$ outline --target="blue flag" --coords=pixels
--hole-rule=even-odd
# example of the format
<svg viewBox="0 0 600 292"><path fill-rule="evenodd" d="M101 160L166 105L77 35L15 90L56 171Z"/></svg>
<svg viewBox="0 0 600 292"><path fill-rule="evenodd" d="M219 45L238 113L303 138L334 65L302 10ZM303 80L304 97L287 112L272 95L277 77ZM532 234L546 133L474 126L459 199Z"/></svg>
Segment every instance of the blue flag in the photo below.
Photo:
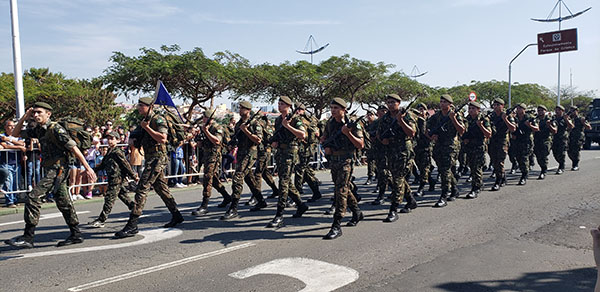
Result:
<svg viewBox="0 0 600 292"><path fill-rule="evenodd" d="M166 106L170 106L175 108L182 122L184 120L183 119L178 110L172 99L171 95L168 92L163 83L159 79L157 86L156 96L154 104L156 104Z"/></svg>

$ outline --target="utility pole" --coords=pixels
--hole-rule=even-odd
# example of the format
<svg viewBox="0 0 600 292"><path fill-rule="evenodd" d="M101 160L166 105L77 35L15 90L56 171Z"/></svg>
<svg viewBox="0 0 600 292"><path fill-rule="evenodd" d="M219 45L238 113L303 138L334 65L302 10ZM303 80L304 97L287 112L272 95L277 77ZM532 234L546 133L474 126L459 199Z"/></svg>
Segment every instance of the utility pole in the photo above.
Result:
<svg viewBox="0 0 600 292"><path fill-rule="evenodd" d="M23 88L23 77L21 59L20 36L19 30L18 15L17 0L10 0L11 23L12 33L13 58L14 70L14 78L16 97L16 112L17 118L21 118L25 112L24 108L25 106Z"/></svg>
<svg viewBox="0 0 600 292"><path fill-rule="evenodd" d="M509 63L509 77L508 98L509 100L508 101L509 105L508 106L510 109L512 106L512 96L511 92L512 84L512 64L528 47L533 46L537 46L537 44L536 43L532 43L525 46Z"/></svg>

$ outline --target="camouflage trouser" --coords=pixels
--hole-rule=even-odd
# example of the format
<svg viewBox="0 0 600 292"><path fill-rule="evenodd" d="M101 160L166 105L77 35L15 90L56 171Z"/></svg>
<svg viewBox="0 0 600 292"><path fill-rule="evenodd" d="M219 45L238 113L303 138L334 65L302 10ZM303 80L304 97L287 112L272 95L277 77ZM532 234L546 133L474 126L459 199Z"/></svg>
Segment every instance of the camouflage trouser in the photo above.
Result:
<svg viewBox="0 0 600 292"><path fill-rule="evenodd" d="M311 159L313 156L311 151L304 153L299 153L298 159L298 163L294 167L294 186L299 192L303 187L304 181L308 184L313 193L319 193L319 183L317 178L316 178L314 169L309 165Z"/></svg>
<svg viewBox="0 0 600 292"><path fill-rule="evenodd" d="M368 178L370 178L375 177L377 170L376 163L375 154L372 149L370 149L366 151L367 157L367 174Z"/></svg>
<svg viewBox="0 0 600 292"><path fill-rule="evenodd" d="M279 180L279 189L281 194L278 201L278 208L285 208L287 200L289 195L294 202L299 206L302 202L298 191L293 184L292 179L292 174L293 168L297 160L297 151L298 151L296 147L293 147L285 149L278 149L278 159L277 163Z"/></svg>
<svg viewBox="0 0 600 292"><path fill-rule="evenodd" d="M531 153L532 149L532 145L529 143L523 143L513 142L515 149L515 153L516 159L518 163L522 178L523 177L527 177L529 170L529 157Z"/></svg>
<svg viewBox="0 0 600 292"><path fill-rule="evenodd" d="M464 148L465 148L465 145L461 142L459 151L458 152L457 161L458 159L459 166L466 167L469 165L468 161L467 153Z"/></svg>
<svg viewBox="0 0 600 292"><path fill-rule="evenodd" d="M472 181L471 180L472 190L480 190L483 185L483 173L482 169L485 164L485 145L464 145L463 148L465 153L468 158L468 165L470 169Z"/></svg>
<svg viewBox="0 0 600 292"><path fill-rule="evenodd" d="M567 139L565 138L563 139L554 139L552 145L552 152L555 159L559 164L559 169L564 169L565 167L565 153L567 146Z"/></svg>
<svg viewBox="0 0 600 292"><path fill-rule="evenodd" d="M147 196L151 186L153 187L155 191L163 201L165 205L172 214L178 211L176 203L173 197L171 196L165 176L165 169L167 165L167 158L165 154L161 156L151 157L146 157L143 173L138 184L135 196L135 204L131 212L132 215L141 216L146 202Z"/></svg>
<svg viewBox="0 0 600 292"><path fill-rule="evenodd" d="M334 184L335 211L334 217L342 218L345 214L347 206L355 213L358 209L358 203L351 191L352 161L352 157L350 153L349 155L339 155L341 156L333 155L328 157L329 164L331 172L332 180Z"/></svg>
<svg viewBox="0 0 600 292"><path fill-rule="evenodd" d="M35 188L28 194L28 201L25 203L24 218L26 225L25 237L33 238L33 229L39 223L40 211L42 202L41 198L48 193L53 192L56 205L59 210L62 214L65 221L69 227L76 227L79 223L77 215L67 188L68 176L68 169L60 166L45 167L45 176L37 183Z"/></svg>
<svg viewBox="0 0 600 292"><path fill-rule="evenodd" d="M499 142L495 141L489 143L488 148L488 153L490 157L491 163L493 167L495 176L498 180L504 177L504 163L507 155L508 147L507 143L504 141Z"/></svg>
<svg viewBox="0 0 600 292"><path fill-rule="evenodd" d="M431 147L427 148L419 148L415 149L415 161L419 174L420 184L427 184L429 179L431 169L431 165L432 149Z"/></svg>
<svg viewBox="0 0 600 292"><path fill-rule="evenodd" d="M404 196L411 196L410 188L406 180L406 176L410 171L412 167L409 167L410 159L410 151L403 150L401 152L399 148L398 151L392 152L387 152L389 170L391 174L392 178L392 192L393 196L391 200L393 202L402 203Z"/></svg>
<svg viewBox="0 0 600 292"><path fill-rule="evenodd" d="M543 173L547 170L548 166L548 157L550 153L551 143L551 141L535 141L534 143L534 147L533 152L535 153L536 159Z"/></svg>
<svg viewBox="0 0 600 292"><path fill-rule="evenodd" d="M576 137L570 136L568 145L567 152L569 159L573 162L573 166L577 166L580 160L580 152L583 145L583 140L578 137Z"/></svg>
<svg viewBox="0 0 600 292"><path fill-rule="evenodd" d="M271 150L267 150L263 151L259 151L256 164L254 175L255 175L256 187L260 193L262 186L261 182L263 178L267 185L272 189L274 194L279 194L279 190L275 182L271 173L267 167L269 162L271 158Z"/></svg>
<svg viewBox="0 0 600 292"><path fill-rule="evenodd" d="M212 187L218 190L221 194L226 193L225 187L223 186L218 177L219 175L222 154L219 152L210 154L206 153L203 156L203 177L202 181L203 185L203 198L207 199L211 197L212 191Z"/></svg>
<svg viewBox="0 0 600 292"><path fill-rule="evenodd" d="M252 168L256 160L256 150L252 150L246 153L242 152L237 152L237 162L235 172L233 176L232 183L232 198L239 200L243 189L244 180L249 187L252 193L259 201L263 200L261 193L256 187L256 183L254 174L252 172Z"/></svg>
<svg viewBox="0 0 600 292"><path fill-rule="evenodd" d="M442 145L436 143L433 149L433 157L436 163L441 182L441 189L443 194L446 194L451 188L455 188L457 184L456 178L455 178L453 172L452 174L451 168L455 165L458 152L455 145Z"/></svg>
<svg viewBox="0 0 600 292"><path fill-rule="evenodd" d="M133 207L134 202L129 198L127 194L128 192L123 183L121 179L109 181L107 190L104 196L104 203L103 208L98 218L98 220L102 222L106 221L107 217L111 212L117 197L130 209Z"/></svg>
<svg viewBox="0 0 600 292"><path fill-rule="evenodd" d="M388 167L388 160L386 156L381 153L376 157L377 179L377 188L380 190L380 194L385 192L386 191L388 186L388 182L391 178L391 176Z"/></svg>
<svg viewBox="0 0 600 292"><path fill-rule="evenodd" d="M517 156L517 149L515 140L510 140L508 150L509 161L511 162L511 168L513 168L517 167L518 163Z"/></svg>

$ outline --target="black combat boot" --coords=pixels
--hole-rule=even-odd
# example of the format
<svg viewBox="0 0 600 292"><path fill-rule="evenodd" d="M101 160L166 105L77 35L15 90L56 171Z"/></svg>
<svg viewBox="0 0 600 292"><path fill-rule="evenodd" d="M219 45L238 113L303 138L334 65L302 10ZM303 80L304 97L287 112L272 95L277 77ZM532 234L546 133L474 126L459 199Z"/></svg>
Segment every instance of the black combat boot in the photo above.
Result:
<svg viewBox="0 0 600 292"><path fill-rule="evenodd" d="M354 227L352 226L357 226L360 221L364 219L364 215L362 211L358 208L358 205L357 205L353 207L349 207L352 213L352 217L351 220L345 225L349 226Z"/></svg>
<svg viewBox="0 0 600 292"><path fill-rule="evenodd" d="M547 173L547 169L546 167L542 167L541 170L540 174L538 178L538 180L542 180L545 179L546 173Z"/></svg>
<svg viewBox="0 0 600 292"><path fill-rule="evenodd" d="M424 194L424 188L425 184L424 182L420 182L418 189L415 193L414 196L418 197L422 197Z"/></svg>
<svg viewBox="0 0 600 292"><path fill-rule="evenodd" d="M258 211L262 209L267 207L267 204L265 200L264 199L258 202L254 206L250 208L250 211L255 212L253 211Z"/></svg>
<svg viewBox="0 0 600 292"><path fill-rule="evenodd" d="M399 204L395 201L391 203L390 209L388 215L383 221L384 222L394 222L398 220L397 209L398 205Z"/></svg>
<svg viewBox="0 0 600 292"><path fill-rule="evenodd" d="M250 200L245 203L246 206L252 206L256 205L258 201L254 195L252 195L250 199Z"/></svg>
<svg viewBox="0 0 600 292"><path fill-rule="evenodd" d="M239 199L235 198L233 198L230 205L228 210L227 211L220 219L221 220L229 220L235 218L239 216L237 210Z"/></svg>
<svg viewBox="0 0 600 292"><path fill-rule="evenodd" d="M506 175L503 172L502 177L500 182L500 186L503 187L507 185Z"/></svg>
<svg viewBox="0 0 600 292"><path fill-rule="evenodd" d="M407 202L404 206L399 212L402 213L410 213L410 212L418 207L418 203L417 202L413 196L407 196Z"/></svg>
<svg viewBox="0 0 600 292"><path fill-rule="evenodd" d="M5 240L4 243L11 246L19 248L33 248L34 246L33 240L34 236L35 226L36 225L26 224L24 232L24 235Z"/></svg>
<svg viewBox="0 0 600 292"><path fill-rule="evenodd" d="M365 183L363 184L366 185L370 185L372 182L372 177L370 176L369 175Z"/></svg>
<svg viewBox="0 0 600 292"><path fill-rule="evenodd" d="M578 171L579 169L578 165L579 161L573 161L573 164L571 170L574 171Z"/></svg>
<svg viewBox="0 0 600 292"><path fill-rule="evenodd" d="M472 189L466 196L467 199L473 199L477 198L480 192L480 189L476 188L472 188Z"/></svg>
<svg viewBox="0 0 600 292"><path fill-rule="evenodd" d="M128 221L124 228L120 231L114 234L114 238L117 239L125 238L127 237L131 237L138 233L137 223L138 223L139 216L131 214Z"/></svg>
<svg viewBox="0 0 600 292"><path fill-rule="evenodd" d="M335 202L333 202L331 206L323 213L326 215L332 215L335 211Z"/></svg>
<svg viewBox="0 0 600 292"><path fill-rule="evenodd" d="M272 221L267 224L266 228L280 228L284 226L283 213L285 207L281 207L279 206L278 205L276 214Z"/></svg>
<svg viewBox="0 0 600 292"><path fill-rule="evenodd" d="M455 186L453 186L451 190L451 194L450 195L447 199L447 201L455 201L460 195L460 194L457 187Z"/></svg>
<svg viewBox="0 0 600 292"><path fill-rule="evenodd" d="M191 213L191 215L196 216L202 216L207 214L208 212L208 206L209 198L203 198L201 205L195 210Z"/></svg>
<svg viewBox="0 0 600 292"><path fill-rule="evenodd" d="M219 208L223 208L227 207L228 204L231 203L232 199L231 195L230 195L226 192L222 194L223 196L223 201L219 204L216 206ZM207 200L208 202L208 199Z"/></svg>
<svg viewBox="0 0 600 292"><path fill-rule="evenodd" d="M500 176L496 176L495 182L492 188L491 187L491 191L498 191L500 188L501 183L502 179L502 177Z"/></svg>
<svg viewBox="0 0 600 292"><path fill-rule="evenodd" d="M526 175L522 175L518 183L518 185L526 185L527 180L527 176Z"/></svg>
<svg viewBox="0 0 600 292"><path fill-rule="evenodd" d="M447 191L442 191L442 193L438 201L438 202L435 203L433 207L436 208L441 208L447 206L447 201L446 203L447 195Z"/></svg>
<svg viewBox="0 0 600 292"><path fill-rule="evenodd" d="M73 226L68 227L70 228L71 234L65 240L57 242L57 247L60 247L69 245L82 243L84 241L81 235L81 233L77 225Z"/></svg>
<svg viewBox="0 0 600 292"><path fill-rule="evenodd" d="M170 228L174 227L179 224L185 221L183 217L179 210L175 210L172 214L172 217L170 221L164 225L164 228Z"/></svg>
<svg viewBox="0 0 600 292"><path fill-rule="evenodd" d="M296 212L291 216L294 218L298 218L302 217L302 216L309 208L307 204L305 203L301 203L297 208Z"/></svg>
<svg viewBox="0 0 600 292"><path fill-rule="evenodd" d="M328 240L336 239L337 238L341 236L342 236L341 223L342 217L340 216L335 216L334 219L332 226L330 230L323 238L323 239Z"/></svg>
<svg viewBox="0 0 600 292"><path fill-rule="evenodd" d="M318 189L314 192L313 193L312 197L308 199L308 202L315 202L322 198L322 195Z"/></svg>

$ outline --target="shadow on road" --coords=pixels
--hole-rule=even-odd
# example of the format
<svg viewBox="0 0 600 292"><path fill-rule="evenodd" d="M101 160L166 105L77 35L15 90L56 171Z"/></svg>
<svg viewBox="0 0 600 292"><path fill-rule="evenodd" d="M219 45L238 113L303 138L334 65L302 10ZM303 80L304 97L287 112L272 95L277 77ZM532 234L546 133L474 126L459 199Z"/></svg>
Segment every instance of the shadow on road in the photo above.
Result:
<svg viewBox="0 0 600 292"><path fill-rule="evenodd" d="M461 282L452 282L439 285L435 287L448 291L505 291L541 291L548 292L555 291L559 292L568 291L572 292L583 291L593 291L595 283L596 273L595 269L591 268L581 268L572 270L549 272L544 272L528 273L521 277L516 279L502 280L496 280Z"/></svg>

